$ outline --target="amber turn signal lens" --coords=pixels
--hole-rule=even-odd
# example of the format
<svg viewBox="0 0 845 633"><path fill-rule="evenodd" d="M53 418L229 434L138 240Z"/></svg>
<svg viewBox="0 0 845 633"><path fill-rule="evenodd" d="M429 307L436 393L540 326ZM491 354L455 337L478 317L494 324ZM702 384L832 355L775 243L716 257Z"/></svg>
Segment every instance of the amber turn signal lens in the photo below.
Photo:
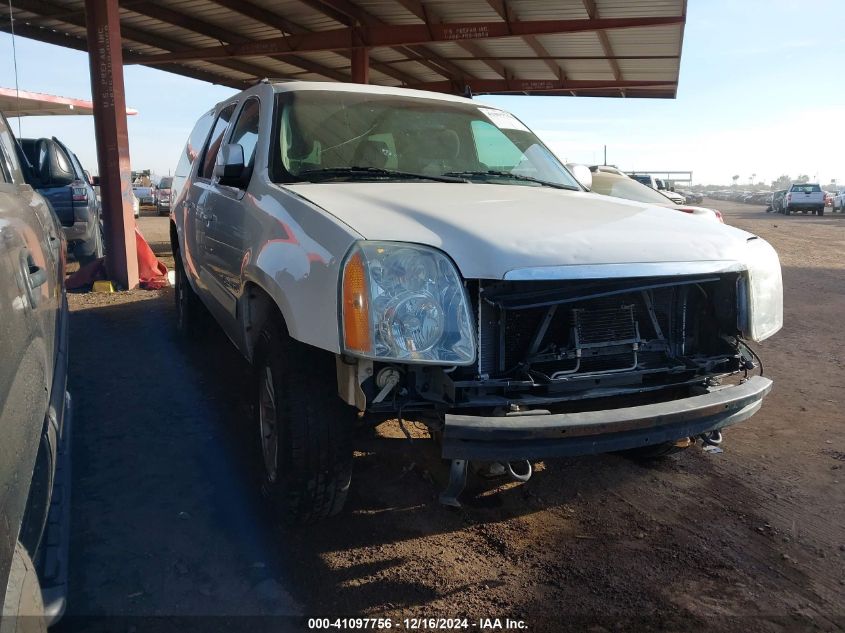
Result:
<svg viewBox="0 0 845 633"><path fill-rule="evenodd" d="M361 253L355 253L346 263L343 276L342 307L344 338L344 343L347 350L367 353L372 351L372 344L370 333L367 277L365 267Z"/></svg>

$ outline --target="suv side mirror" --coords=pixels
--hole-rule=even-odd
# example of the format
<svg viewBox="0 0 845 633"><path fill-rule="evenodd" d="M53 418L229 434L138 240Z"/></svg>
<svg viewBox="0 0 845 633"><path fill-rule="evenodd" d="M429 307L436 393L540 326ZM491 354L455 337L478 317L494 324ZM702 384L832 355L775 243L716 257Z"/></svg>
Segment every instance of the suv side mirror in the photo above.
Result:
<svg viewBox="0 0 845 633"><path fill-rule="evenodd" d="M244 156L243 147L238 144L224 144L221 147L217 157L214 170L214 174L218 179L220 184L232 186L237 186L241 184L241 180L245 171Z"/></svg>
<svg viewBox="0 0 845 633"><path fill-rule="evenodd" d="M586 189L590 190L592 186L592 173L587 166L580 164L567 164L566 166L579 183Z"/></svg>

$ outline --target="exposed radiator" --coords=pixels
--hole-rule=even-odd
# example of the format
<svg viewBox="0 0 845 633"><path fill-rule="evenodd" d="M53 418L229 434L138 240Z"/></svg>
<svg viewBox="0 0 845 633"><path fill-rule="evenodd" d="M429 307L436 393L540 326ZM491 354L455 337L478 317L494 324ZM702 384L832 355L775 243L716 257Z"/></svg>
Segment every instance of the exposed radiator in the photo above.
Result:
<svg viewBox="0 0 845 633"><path fill-rule="evenodd" d="M642 366L665 362L674 339L685 336L680 330L681 320L674 315L679 309L677 287L666 287L644 292L640 291L537 307L511 309L485 297L484 287L479 285L477 306L479 351L478 372L480 376L497 377L528 366L555 380L576 373L593 373L626 371ZM642 343L650 341L650 347L642 350Z"/></svg>

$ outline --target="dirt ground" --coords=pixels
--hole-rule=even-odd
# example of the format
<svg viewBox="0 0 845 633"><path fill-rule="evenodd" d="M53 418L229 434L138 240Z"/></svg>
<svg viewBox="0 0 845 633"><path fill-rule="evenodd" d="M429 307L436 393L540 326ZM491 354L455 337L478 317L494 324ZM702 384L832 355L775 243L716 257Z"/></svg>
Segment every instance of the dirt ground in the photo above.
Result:
<svg viewBox="0 0 845 633"><path fill-rule="evenodd" d="M473 480L459 512L439 506L436 498L448 475L432 444L421 439L409 443L394 424L358 436L353 487L346 510L334 520L305 529L285 530L267 519L251 484L252 434L247 396L248 368L221 333L212 331L201 346L184 346L173 334L172 290L72 296L71 389L75 399L74 480L71 595L63 631L118 630L229 630L246 621L248 630L306 630L296 617L468 617L470 630L487 630L480 618L512 618L533 631L776 631L845 629L845 317L845 215L767 216L761 207L707 201L724 212L727 222L767 238L780 253L785 283L785 328L758 349L776 386L758 415L725 433L724 453L710 454L697 447L648 467L614 455L545 461L528 484L496 486ZM159 254L168 251L166 218L142 218L141 227ZM271 619L225 620L225 616L264 615ZM155 616L184 616L178 624ZM221 619L191 618L211 614Z"/></svg>

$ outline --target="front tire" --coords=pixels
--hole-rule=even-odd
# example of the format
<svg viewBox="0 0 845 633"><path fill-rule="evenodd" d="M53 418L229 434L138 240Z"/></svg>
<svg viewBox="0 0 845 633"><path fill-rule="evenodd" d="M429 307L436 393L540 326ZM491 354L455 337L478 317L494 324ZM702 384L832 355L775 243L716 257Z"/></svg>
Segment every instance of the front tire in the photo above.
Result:
<svg viewBox="0 0 845 633"><path fill-rule="evenodd" d="M266 325L256 345L254 368L255 427L259 442L261 491L276 516L287 524L309 523L337 514L345 503L350 485L352 465L352 434L357 412L341 400L337 393L335 360L332 354L306 346L290 338L279 323L271 322Z"/></svg>

